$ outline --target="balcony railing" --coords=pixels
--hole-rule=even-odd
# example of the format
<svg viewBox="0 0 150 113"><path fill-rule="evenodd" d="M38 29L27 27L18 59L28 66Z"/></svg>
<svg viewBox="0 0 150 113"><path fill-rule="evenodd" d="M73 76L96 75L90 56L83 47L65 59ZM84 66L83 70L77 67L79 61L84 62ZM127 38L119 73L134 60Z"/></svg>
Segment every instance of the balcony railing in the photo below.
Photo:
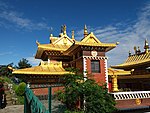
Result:
<svg viewBox="0 0 150 113"><path fill-rule="evenodd" d="M124 100L131 99L135 99L140 98L138 99L150 98L150 91L135 91L131 92L119 92L111 93L113 96L115 100Z"/></svg>

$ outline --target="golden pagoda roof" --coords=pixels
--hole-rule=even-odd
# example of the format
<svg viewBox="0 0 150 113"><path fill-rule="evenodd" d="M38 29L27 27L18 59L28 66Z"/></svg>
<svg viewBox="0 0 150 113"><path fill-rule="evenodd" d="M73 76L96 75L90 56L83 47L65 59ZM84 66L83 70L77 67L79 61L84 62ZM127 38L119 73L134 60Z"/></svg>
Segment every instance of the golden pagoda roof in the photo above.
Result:
<svg viewBox="0 0 150 113"><path fill-rule="evenodd" d="M40 66L36 66L34 67L21 69L15 70L11 73L16 74L24 74L29 75L27 74L34 75L62 75L70 73L71 72L65 71L65 70L62 66L62 62L51 62L50 64L42 62L41 61L41 65Z"/></svg>
<svg viewBox="0 0 150 113"><path fill-rule="evenodd" d="M74 50L79 46L86 46L101 47L106 47L106 52L116 47L117 44L113 43L103 43L98 40L95 35L91 32L88 36L84 37L80 42L78 41L74 41L74 43L70 48L63 52L64 54L68 54Z"/></svg>
<svg viewBox="0 0 150 113"><path fill-rule="evenodd" d="M108 68L108 75L112 76L115 75L130 75L131 73L131 71L126 71L118 69L116 69Z"/></svg>
<svg viewBox="0 0 150 113"><path fill-rule="evenodd" d="M129 56L125 62L121 64L114 66L110 66L113 68L123 69L126 68L133 68L133 66L137 66L141 65L146 64L148 65L148 63L150 67L150 51L147 52L149 53L142 52L144 53L136 54Z"/></svg>
<svg viewBox="0 0 150 113"><path fill-rule="evenodd" d="M51 37L53 36L50 37L51 43L49 44L41 44L37 42L38 48L36 53L35 58L37 58L41 59L41 57L43 53L45 50L50 51L58 51L62 52L68 49L74 42L73 40L69 38L66 34L64 35L65 34L61 34L61 37Z"/></svg>
<svg viewBox="0 0 150 113"><path fill-rule="evenodd" d="M50 51L58 51L62 52L66 55L67 55L72 51L79 46L88 46L99 47L103 47L107 48L105 50L106 52L116 47L117 44L111 43L104 43L100 42L98 38L96 38L96 36L92 33L94 32L92 32L88 34L87 29L86 32L84 34L84 38L79 42L80 41L75 41L74 36L74 31L72 34L72 39L67 36L66 30L66 26L64 25L63 29L63 33L60 33L59 37L54 37L51 33L50 38L50 44L41 44L37 42L38 48L36 53L35 58L37 58L41 59L43 52L47 50Z"/></svg>

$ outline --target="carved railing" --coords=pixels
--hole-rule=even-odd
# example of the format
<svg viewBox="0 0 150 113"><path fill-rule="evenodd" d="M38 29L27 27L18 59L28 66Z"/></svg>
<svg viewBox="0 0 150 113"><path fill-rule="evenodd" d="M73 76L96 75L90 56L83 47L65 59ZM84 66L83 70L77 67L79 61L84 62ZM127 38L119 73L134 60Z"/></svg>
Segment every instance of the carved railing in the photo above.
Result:
<svg viewBox="0 0 150 113"><path fill-rule="evenodd" d="M45 106L44 106L42 102L41 104L41 101L35 96L33 92L30 88L26 88L25 90L25 94L24 98L25 96L24 109L24 113L51 113L51 87L49 87L49 95L50 93L49 97L48 101L49 99L49 109L47 110Z"/></svg>
<svg viewBox="0 0 150 113"><path fill-rule="evenodd" d="M113 96L115 100L124 100L131 99L135 99L140 98L138 99L150 98L150 91L135 91L131 92L119 92L111 93Z"/></svg>

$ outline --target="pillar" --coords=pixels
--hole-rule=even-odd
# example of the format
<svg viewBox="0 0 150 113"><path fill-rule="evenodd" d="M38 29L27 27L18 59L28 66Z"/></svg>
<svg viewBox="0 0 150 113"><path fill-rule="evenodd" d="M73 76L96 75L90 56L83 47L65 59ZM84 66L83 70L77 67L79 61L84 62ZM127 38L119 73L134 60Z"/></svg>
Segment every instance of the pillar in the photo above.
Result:
<svg viewBox="0 0 150 113"><path fill-rule="evenodd" d="M117 79L117 75L112 75L112 91L115 92L119 91L118 88Z"/></svg>

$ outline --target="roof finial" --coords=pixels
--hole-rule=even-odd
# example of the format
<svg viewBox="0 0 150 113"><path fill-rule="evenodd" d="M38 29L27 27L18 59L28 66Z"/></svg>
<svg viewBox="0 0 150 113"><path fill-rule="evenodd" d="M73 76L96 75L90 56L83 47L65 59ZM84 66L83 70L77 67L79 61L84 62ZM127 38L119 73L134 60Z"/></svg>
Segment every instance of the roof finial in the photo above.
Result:
<svg viewBox="0 0 150 113"><path fill-rule="evenodd" d="M131 56L131 51L129 49L129 56Z"/></svg>
<svg viewBox="0 0 150 113"><path fill-rule="evenodd" d="M64 25L63 30L63 34L66 35L66 25Z"/></svg>
<svg viewBox="0 0 150 113"><path fill-rule="evenodd" d="M75 40L74 35L74 30L72 30L72 40Z"/></svg>
<svg viewBox="0 0 150 113"><path fill-rule="evenodd" d="M148 53L149 47L148 40L146 38L145 43L145 47L144 45L145 53Z"/></svg>
<svg viewBox="0 0 150 113"><path fill-rule="evenodd" d="M135 45L134 48L135 54L137 54L137 47Z"/></svg>
<svg viewBox="0 0 150 113"><path fill-rule="evenodd" d="M36 43L38 47L40 44L36 39Z"/></svg>
<svg viewBox="0 0 150 113"><path fill-rule="evenodd" d="M140 54L141 52L140 47L138 45L137 54Z"/></svg>
<svg viewBox="0 0 150 113"><path fill-rule="evenodd" d="M85 38L88 34L86 25L85 23L84 30L84 36Z"/></svg>

